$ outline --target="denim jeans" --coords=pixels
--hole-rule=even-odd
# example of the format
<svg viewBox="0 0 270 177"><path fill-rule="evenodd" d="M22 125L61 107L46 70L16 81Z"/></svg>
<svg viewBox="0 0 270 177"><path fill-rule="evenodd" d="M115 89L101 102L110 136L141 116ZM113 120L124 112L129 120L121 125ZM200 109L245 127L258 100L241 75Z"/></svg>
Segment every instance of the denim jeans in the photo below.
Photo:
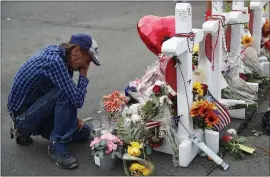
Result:
<svg viewBox="0 0 270 177"><path fill-rule="evenodd" d="M78 132L77 125L77 108L71 103L66 95L57 89L53 89L48 92L39 98L25 111L20 115L15 118L15 126L17 129L18 133L27 136L36 135L40 135L44 138L54 141L62 143L67 143L71 141L76 141L85 140L89 138L90 132L90 127L85 124L83 128Z"/></svg>

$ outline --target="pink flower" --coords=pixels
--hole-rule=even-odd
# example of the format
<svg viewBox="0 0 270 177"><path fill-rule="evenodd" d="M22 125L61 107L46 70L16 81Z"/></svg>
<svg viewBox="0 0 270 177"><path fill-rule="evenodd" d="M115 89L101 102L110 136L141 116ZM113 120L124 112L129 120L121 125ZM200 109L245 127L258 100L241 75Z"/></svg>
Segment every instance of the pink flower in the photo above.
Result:
<svg viewBox="0 0 270 177"><path fill-rule="evenodd" d="M115 143L121 143L119 144L124 143L116 136L111 134L111 133L107 133L103 135L99 138L102 140L111 141Z"/></svg>
<svg viewBox="0 0 270 177"><path fill-rule="evenodd" d="M99 138L102 140L105 140L114 141L115 137L115 136L110 133L107 133L103 135Z"/></svg>
<svg viewBox="0 0 270 177"><path fill-rule="evenodd" d="M101 140L101 139L97 137L96 136L92 142L91 140L90 147L92 147L92 149L94 149L94 145L99 143Z"/></svg>
<svg viewBox="0 0 270 177"><path fill-rule="evenodd" d="M115 142L111 141L107 141L107 147L106 154L109 154L113 151L117 150L117 145L113 143Z"/></svg>

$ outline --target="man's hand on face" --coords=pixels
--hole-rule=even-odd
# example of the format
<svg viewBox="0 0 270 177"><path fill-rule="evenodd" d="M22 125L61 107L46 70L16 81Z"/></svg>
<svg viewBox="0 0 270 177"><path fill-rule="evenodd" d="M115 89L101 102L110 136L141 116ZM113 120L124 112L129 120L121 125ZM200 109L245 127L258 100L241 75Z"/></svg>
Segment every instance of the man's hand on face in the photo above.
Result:
<svg viewBox="0 0 270 177"><path fill-rule="evenodd" d="M87 74L89 67L90 63L86 64L83 68L82 66L79 70L80 74L86 77L87 75Z"/></svg>
<svg viewBox="0 0 270 177"><path fill-rule="evenodd" d="M77 121L78 127L77 127L79 131L83 128L84 124L83 120L82 120L79 118L77 118Z"/></svg>

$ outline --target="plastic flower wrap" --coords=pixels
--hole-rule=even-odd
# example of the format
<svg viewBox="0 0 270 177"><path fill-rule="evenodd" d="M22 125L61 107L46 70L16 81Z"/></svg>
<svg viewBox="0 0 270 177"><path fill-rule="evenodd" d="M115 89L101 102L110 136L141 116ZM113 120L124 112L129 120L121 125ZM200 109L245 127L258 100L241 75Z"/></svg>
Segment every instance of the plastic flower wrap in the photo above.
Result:
<svg viewBox="0 0 270 177"><path fill-rule="evenodd" d="M245 66L246 67L250 70L251 70L254 75L257 75L262 76L263 74L263 72L261 68L259 60L257 51L256 50L253 46L249 46L247 47L241 52L241 56L240 57Z"/></svg>
<svg viewBox="0 0 270 177"><path fill-rule="evenodd" d="M229 98L225 97L228 99L236 99L244 100L250 102L251 102L257 98L257 94L255 90L246 83L243 79L232 74L224 76L224 77L227 82L229 86L225 90L229 91L227 95ZM226 93L225 91L222 93ZM236 97L235 96L236 94Z"/></svg>
<svg viewBox="0 0 270 177"><path fill-rule="evenodd" d="M125 174L128 176L153 176L154 174L155 167L154 166L150 161L140 158L128 155L129 154L124 154L123 157L123 163Z"/></svg>
<svg viewBox="0 0 270 177"><path fill-rule="evenodd" d="M160 62L158 61L156 61L152 66L148 68L144 75L141 79L141 81L138 85L138 91L140 95L145 95L145 93L149 87L151 87L157 80L164 81L166 81L165 80L164 76L160 67Z"/></svg>

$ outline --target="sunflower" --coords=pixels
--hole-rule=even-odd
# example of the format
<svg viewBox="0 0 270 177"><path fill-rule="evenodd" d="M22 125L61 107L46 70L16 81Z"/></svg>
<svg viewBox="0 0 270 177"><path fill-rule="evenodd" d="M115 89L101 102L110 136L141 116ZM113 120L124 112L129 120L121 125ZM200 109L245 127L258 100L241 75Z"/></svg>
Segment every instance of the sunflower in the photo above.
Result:
<svg viewBox="0 0 270 177"><path fill-rule="evenodd" d="M244 46L248 46L252 44L253 40L253 38L251 36L245 35L242 37L242 43Z"/></svg>
<svg viewBox="0 0 270 177"><path fill-rule="evenodd" d="M219 123L219 117L212 111L208 113L205 119L205 124L206 122L207 127L211 128Z"/></svg>
<svg viewBox="0 0 270 177"><path fill-rule="evenodd" d="M199 108L192 108L190 112L191 116L194 117L198 116L199 114L198 110L199 112Z"/></svg>
<svg viewBox="0 0 270 177"><path fill-rule="evenodd" d="M212 111L212 110L216 110L217 108L215 104L215 103L207 101L205 101L204 104L204 106L208 108L208 109Z"/></svg>
<svg viewBox="0 0 270 177"><path fill-rule="evenodd" d="M204 117L205 116L207 115L209 111L208 107L204 106L200 107L198 112L200 116Z"/></svg>
<svg viewBox="0 0 270 177"><path fill-rule="evenodd" d="M203 92L204 94L203 89L203 88L200 82L195 82L193 85L193 92L197 93L198 94L200 95L198 96L203 96Z"/></svg>

